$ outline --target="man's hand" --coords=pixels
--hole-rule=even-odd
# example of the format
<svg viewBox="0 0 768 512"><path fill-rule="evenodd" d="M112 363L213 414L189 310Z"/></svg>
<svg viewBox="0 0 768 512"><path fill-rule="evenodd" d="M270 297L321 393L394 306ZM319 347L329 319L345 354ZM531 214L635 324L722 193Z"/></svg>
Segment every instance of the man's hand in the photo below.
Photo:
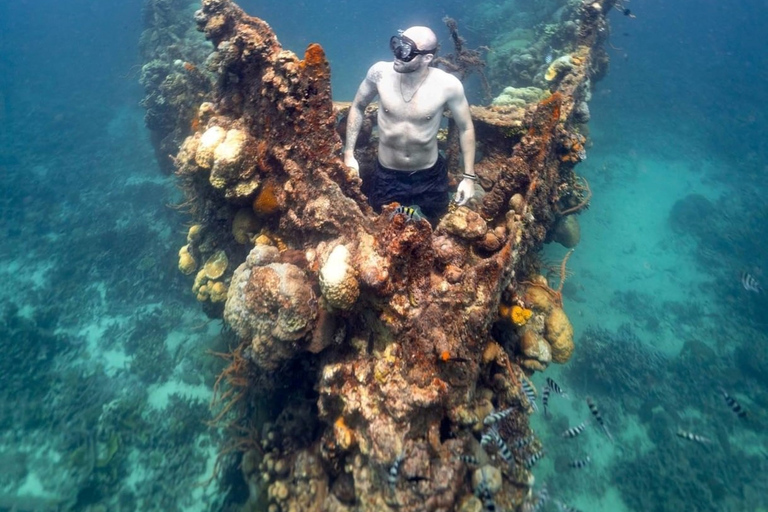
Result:
<svg viewBox="0 0 768 512"><path fill-rule="evenodd" d="M459 183L455 197L455 200L459 206L466 204L474 195L475 190L474 187L474 180L465 178Z"/></svg>
<svg viewBox="0 0 768 512"><path fill-rule="evenodd" d="M354 177L359 177L359 164L353 154L344 154L344 163L351 171L355 171L350 173Z"/></svg>

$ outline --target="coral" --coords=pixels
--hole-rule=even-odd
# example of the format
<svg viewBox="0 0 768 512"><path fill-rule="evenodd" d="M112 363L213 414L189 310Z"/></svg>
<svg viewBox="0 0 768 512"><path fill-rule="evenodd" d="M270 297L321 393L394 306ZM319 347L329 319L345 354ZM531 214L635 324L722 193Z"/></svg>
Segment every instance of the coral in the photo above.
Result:
<svg viewBox="0 0 768 512"><path fill-rule="evenodd" d="M545 332L545 338L549 343L551 348L553 361L562 364L566 363L570 358L574 349L573 334L573 328L567 316L561 307L555 306L550 311L545 320L546 327Z"/></svg>
<svg viewBox="0 0 768 512"><path fill-rule="evenodd" d="M178 253L179 259L178 267L181 272L187 275L192 274L197 268L197 263L193 256L189 253L189 245L185 245L180 249Z"/></svg>
<svg viewBox="0 0 768 512"><path fill-rule="evenodd" d="M260 188L256 197L252 203L252 208L255 213L259 215L270 215L278 211L280 203L278 196L279 191L277 185L271 180L264 183Z"/></svg>
<svg viewBox="0 0 768 512"><path fill-rule="evenodd" d="M194 157L196 163L201 169L210 170L214 163L214 153L216 149L224 140L227 134L226 130L219 126L213 126L200 135L197 141L197 145Z"/></svg>
<svg viewBox="0 0 768 512"><path fill-rule="evenodd" d="M253 235L258 231L259 223L251 209L247 208L240 208L235 215L232 224L232 235L237 243L244 245L250 242Z"/></svg>
<svg viewBox="0 0 768 512"><path fill-rule="evenodd" d="M456 210L445 215L440 222L436 231L438 234L445 232L467 240L476 240L482 238L488 230L487 223L480 215L466 207L459 207Z"/></svg>
<svg viewBox="0 0 768 512"><path fill-rule="evenodd" d="M277 249L269 246L257 245L251 252L246 262L235 271L230 284L230 290L224 310L224 318L241 339L248 340L253 352L253 362L263 369L276 370L281 363L292 358L305 348L302 342L313 327L317 316L317 305L312 287L303 271L293 264L273 262L280 256Z"/></svg>
<svg viewBox="0 0 768 512"><path fill-rule="evenodd" d="M570 55L563 55L552 62L547 69L544 76L545 80L549 81L553 81L566 72L572 69L575 64Z"/></svg>
<svg viewBox="0 0 768 512"><path fill-rule="evenodd" d="M569 249L574 247L580 242L580 227L577 219L574 215L570 215L561 218L554 227L551 236L552 240Z"/></svg>
<svg viewBox="0 0 768 512"><path fill-rule="evenodd" d="M499 310L499 316L511 322L517 326L522 326L532 317L532 310L516 305L510 307L500 303Z"/></svg>
<svg viewBox="0 0 768 512"><path fill-rule="evenodd" d="M506 87L499 96L493 99L492 105L497 106L507 106L512 105L524 107L532 103L536 103L546 98L551 93L536 87L530 86L520 88L510 87Z"/></svg>
<svg viewBox="0 0 768 512"><path fill-rule="evenodd" d="M208 279L212 280L219 279L227 269L229 264L228 258L226 254L222 249L208 258L202 269L203 275Z"/></svg>
<svg viewBox="0 0 768 512"><path fill-rule="evenodd" d="M533 371L544 371L546 367L552 360L552 349L548 341L542 337L540 333L536 330L531 328L525 328L520 337L520 351L526 358L521 361L521 365L526 368Z"/></svg>
<svg viewBox="0 0 768 512"><path fill-rule="evenodd" d="M532 315L532 310L524 308L518 305L514 305L511 310L510 318L515 325L521 326L525 324Z"/></svg>
<svg viewBox="0 0 768 512"><path fill-rule="evenodd" d="M354 268L350 264L349 250L345 246L340 244L333 249L324 265L320 268L319 277L320 286L322 294L331 306L338 309L347 310L353 306L359 295L359 285Z"/></svg>

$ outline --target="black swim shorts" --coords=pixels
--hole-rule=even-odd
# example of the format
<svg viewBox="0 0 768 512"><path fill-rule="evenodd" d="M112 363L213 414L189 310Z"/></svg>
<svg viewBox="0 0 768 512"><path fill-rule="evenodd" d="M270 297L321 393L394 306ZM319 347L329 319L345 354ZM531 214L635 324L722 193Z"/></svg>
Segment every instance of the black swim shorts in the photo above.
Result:
<svg viewBox="0 0 768 512"><path fill-rule="evenodd" d="M447 210L449 202L449 190L446 160L439 154L438 159L431 168L412 172L390 169L382 166L377 158L375 168L364 181L363 190L375 211L380 212L381 207L392 202L396 202L406 206L418 205L422 212L433 225Z"/></svg>

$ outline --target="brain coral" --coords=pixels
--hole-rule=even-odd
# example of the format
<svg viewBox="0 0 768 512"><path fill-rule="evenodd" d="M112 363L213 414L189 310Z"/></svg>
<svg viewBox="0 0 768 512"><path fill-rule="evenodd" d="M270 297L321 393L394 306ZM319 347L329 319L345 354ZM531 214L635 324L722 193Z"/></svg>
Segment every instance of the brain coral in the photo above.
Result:
<svg viewBox="0 0 768 512"><path fill-rule="evenodd" d="M242 339L250 339L255 362L263 368L270 370L277 369L281 363L291 358L304 348L300 342L311 330L317 317L317 307L311 285L304 272L293 264L272 262L278 253L257 245L254 249L260 254L251 257L235 271L231 282L224 313L225 320Z"/></svg>

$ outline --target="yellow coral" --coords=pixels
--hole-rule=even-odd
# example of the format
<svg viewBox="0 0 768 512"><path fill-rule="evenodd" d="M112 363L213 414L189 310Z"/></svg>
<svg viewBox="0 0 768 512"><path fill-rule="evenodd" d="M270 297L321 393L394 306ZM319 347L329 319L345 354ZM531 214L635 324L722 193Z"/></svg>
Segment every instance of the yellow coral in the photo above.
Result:
<svg viewBox="0 0 768 512"><path fill-rule="evenodd" d="M563 309L557 306L552 308L545 322L545 337L550 344L552 353L552 360L557 363L563 364L567 362L570 358L574 349L573 334L573 327Z"/></svg>
<svg viewBox="0 0 768 512"><path fill-rule="evenodd" d="M530 309L524 308L518 305L512 306L510 318L515 325L521 326L525 324L531 316L532 312Z"/></svg>
<svg viewBox="0 0 768 512"><path fill-rule="evenodd" d="M187 238L188 243L192 243L197 242L200 238L201 234L202 226L198 224L190 226L188 233Z"/></svg>
<svg viewBox="0 0 768 512"><path fill-rule="evenodd" d="M180 249L178 254L179 260L178 267L180 271L186 275L193 273L197 267L197 263L193 256L189 253L189 245L185 245Z"/></svg>
<svg viewBox="0 0 768 512"><path fill-rule="evenodd" d="M513 323L518 326L522 326L529 320L532 315L532 310L516 305L511 307L500 303L499 308L499 316Z"/></svg>
<svg viewBox="0 0 768 512"><path fill-rule="evenodd" d="M226 254L223 250L219 250L206 261L203 269L205 277L211 280L220 278L226 270L228 266L228 259Z"/></svg>
<svg viewBox="0 0 768 512"><path fill-rule="evenodd" d="M208 294L210 299L212 303L222 302L226 301L228 288L223 282L216 282L208 286Z"/></svg>

